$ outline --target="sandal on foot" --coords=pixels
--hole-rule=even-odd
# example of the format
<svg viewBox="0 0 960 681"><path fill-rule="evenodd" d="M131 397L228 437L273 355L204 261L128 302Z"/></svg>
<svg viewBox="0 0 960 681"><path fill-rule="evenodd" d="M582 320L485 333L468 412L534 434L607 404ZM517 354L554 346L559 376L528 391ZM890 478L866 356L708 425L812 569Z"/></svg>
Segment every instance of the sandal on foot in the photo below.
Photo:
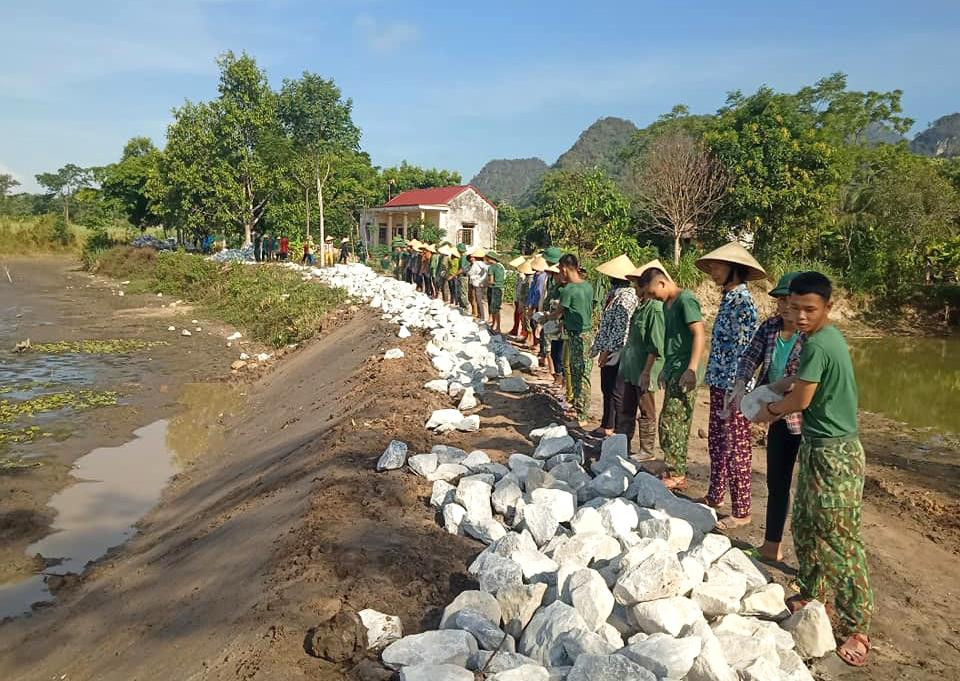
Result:
<svg viewBox="0 0 960 681"><path fill-rule="evenodd" d="M686 476L671 476L665 473L660 479L666 488L671 491L683 491L686 487Z"/></svg>
<svg viewBox="0 0 960 681"><path fill-rule="evenodd" d="M838 656L847 664L854 667L862 667L866 665L867 661L867 657L871 649L871 645L869 637L861 633L853 633L836 650Z"/></svg>
<svg viewBox="0 0 960 681"><path fill-rule="evenodd" d="M733 531L739 528L744 527L750 524L751 520L747 519L737 518L733 516L728 516L721 519L716 524L715 529L722 533Z"/></svg>

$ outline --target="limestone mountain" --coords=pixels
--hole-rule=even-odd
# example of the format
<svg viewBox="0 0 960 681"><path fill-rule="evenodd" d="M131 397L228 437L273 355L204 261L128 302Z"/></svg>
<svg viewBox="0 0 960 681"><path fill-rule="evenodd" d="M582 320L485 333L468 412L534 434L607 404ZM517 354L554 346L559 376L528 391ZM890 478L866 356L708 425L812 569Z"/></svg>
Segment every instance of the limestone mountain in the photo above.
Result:
<svg viewBox="0 0 960 681"><path fill-rule="evenodd" d="M571 148L560 156L552 168L559 169L589 168L598 166L612 178L618 179L623 176L625 167L622 153L638 128L630 121L615 117L606 117L600 119L585 130Z"/></svg>
<svg viewBox="0 0 960 681"><path fill-rule="evenodd" d="M910 143L911 150L916 153L934 157L951 157L960 156L960 113L953 113L939 118L935 121L925 130L916 135Z"/></svg>
<svg viewBox="0 0 960 681"><path fill-rule="evenodd" d="M496 202L504 201L518 207L524 207L530 204L544 174L550 169L542 159L536 157L520 159L498 159L489 161L470 182L489 198Z"/></svg>

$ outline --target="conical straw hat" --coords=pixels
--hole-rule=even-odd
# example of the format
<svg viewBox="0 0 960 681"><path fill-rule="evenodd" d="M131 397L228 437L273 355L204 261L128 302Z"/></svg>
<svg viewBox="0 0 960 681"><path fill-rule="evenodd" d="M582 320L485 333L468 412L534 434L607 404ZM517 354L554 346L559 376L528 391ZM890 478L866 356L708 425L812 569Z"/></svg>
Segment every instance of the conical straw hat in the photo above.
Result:
<svg viewBox="0 0 960 681"><path fill-rule="evenodd" d="M531 266L531 261L525 259L523 263L516 267L518 273L525 275L533 274L535 272Z"/></svg>
<svg viewBox="0 0 960 681"><path fill-rule="evenodd" d="M443 245L438 249L438 253L448 256L458 256L459 254L453 246L449 245Z"/></svg>
<svg viewBox="0 0 960 681"><path fill-rule="evenodd" d="M422 244L421 246L421 250L425 250L431 253L437 253L436 249L433 245L429 244Z"/></svg>
<svg viewBox="0 0 960 681"><path fill-rule="evenodd" d="M672 278L666 268L659 259L655 259L648 262L626 275L628 279L640 279L646 271L652 269L659 269L664 273L668 280L673 281Z"/></svg>
<svg viewBox="0 0 960 681"><path fill-rule="evenodd" d="M765 270L751 254L741 245L732 242L714 250L700 258L695 263L698 269L709 274L710 270L709 265L713 262L722 262L743 265L748 269L747 280L761 280L767 277Z"/></svg>
<svg viewBox="0 0 960 681"><path fill-rule="evenodd" d="M623 254L598 266L596 270L600 273L615 279L626 280L628 275L637 268L632 262L627 255Z"/></svg>
<svg viewBox="0 0 960 681"><path fill-rule="evenodd" d="M531 269L535 272L542 272L547 269L548 265L545 259L540 255L535 255L530 261L530 265Z"/></svg>
<svg viewBox="0 0 960 681"><path fill-rule="evenodd" d="M408 246L414 248L415 250L419 249L422 245L417 239L412 239L406 242Z"/></svg>
<svg viewBox="0 0 960 681"><path fill-rule="evenodd" d="M477 248L473 250L470 254L470 256L479 259L481 259L485 257L487 253L485 249L481 247L477 247Z"/></svg>
<svg viewBox="0 0 960 681"><path fill-rule="evenodd" d="M508 263L510 267L517 268L528 260L523 256L519 256L515 258Z"/></svg>

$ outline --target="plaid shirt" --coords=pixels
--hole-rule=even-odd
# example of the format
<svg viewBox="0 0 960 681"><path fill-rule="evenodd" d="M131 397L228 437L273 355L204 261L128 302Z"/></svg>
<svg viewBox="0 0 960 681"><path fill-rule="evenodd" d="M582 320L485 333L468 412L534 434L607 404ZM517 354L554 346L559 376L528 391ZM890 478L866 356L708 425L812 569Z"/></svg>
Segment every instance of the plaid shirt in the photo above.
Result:
<svg viewBox="0 0 960 681"><path fill-rule="evenodd" d="M743 351L740 357L736 376L736 380L750 387L757 370L760 369L760 384L768 383L768 374L777 338L783 327L783 320L778 314L761 323L750 343ZM800 333L785 366L785 376L792 376L797 373L804 337ZM784 416L789 432L797 435L801 433L802 415L799 411Z"/></svg>

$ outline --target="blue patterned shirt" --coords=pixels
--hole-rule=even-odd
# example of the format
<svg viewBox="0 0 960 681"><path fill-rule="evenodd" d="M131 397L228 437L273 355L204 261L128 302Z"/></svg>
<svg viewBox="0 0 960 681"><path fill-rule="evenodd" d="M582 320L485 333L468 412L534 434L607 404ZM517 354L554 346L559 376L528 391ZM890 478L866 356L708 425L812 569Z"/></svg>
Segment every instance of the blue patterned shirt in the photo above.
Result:
<svg viewBox="0 0 960 681"><path fill-rule="evenodd" d="M745 284L741 284L723 294L712 332L710 353L706 372L705 383L709 386L729 391L733 389L741 354L750 343L758 326L758 315L756 307Z"/></svg>

